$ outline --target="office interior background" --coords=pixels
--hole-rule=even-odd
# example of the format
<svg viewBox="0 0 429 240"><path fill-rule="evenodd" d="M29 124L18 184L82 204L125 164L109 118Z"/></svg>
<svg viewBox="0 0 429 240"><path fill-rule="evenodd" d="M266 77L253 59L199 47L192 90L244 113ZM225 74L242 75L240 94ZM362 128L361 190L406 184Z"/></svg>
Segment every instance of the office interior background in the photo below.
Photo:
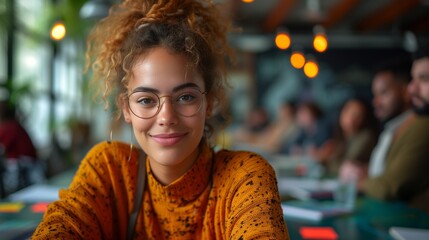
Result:
<svg viewBox="0 0 429 240"><path fill-rule="evenodd" d="M247 113L259 106L265 107L272 118L279 105L286 101L315 100L325 112L334 116L345 99L354 94L371 99L370 87L373 71L379 63L392 58L407 57L420 46L429 45L429 1L425 0L258 0L215 0L221 5L225 17L230 17L236 30L230 35L229 40L236 53L236 64L228 66L228 77L232 87L230 105L231 127L242 124ZM53 175L79 162L88 149L96 142L112 139L131 141L131 128L125 124L119 124L111 111L104 111L104 103L93 99L95 89L88 84L90 73L85 73L85 59L86 37L95 22L107 15L109 6L117 2L112 0L0 0L0 97L11 101L18 107L20 119L30 135L38 151L39 158L47 163L49 175ZM302 52L306 63L316 63L317 72L304 73L305 66L296 69L289 60L294 52ZM327 49L320 51L315 49L312 42L317 35L327 37ZM65 27L65 36L57 38L50 33L58 23ZM275 42L279 33L287 42Z"/></svg>

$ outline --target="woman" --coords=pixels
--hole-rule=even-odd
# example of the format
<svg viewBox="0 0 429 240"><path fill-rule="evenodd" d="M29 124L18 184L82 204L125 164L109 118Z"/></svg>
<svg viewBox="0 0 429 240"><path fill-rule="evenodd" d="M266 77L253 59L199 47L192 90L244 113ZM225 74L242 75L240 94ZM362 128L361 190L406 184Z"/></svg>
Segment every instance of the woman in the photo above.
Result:
<svg viewBox="0 0 429 240"><path fill-rule="evenodd" d="M226 48L226 27L222 23L216 8L209 3L185 0L167 1L126 0L111 10L110 15L100 23L89 38L90 47L88 55L94 66L95 77L105 89L105 99L111 93L117 93L118 106L122 111L125 121L131 125L136 139L143 151L127 144L118 142L104 142L94 147L84 159L68 190L60 191L60 200L50 205L41 224L33 235L34 239L70 238L115 239L287 239L288 235L283 217L274 171L264 159L250 152L213 151L207 140L210 128L205 124L215 109L220 109L227 103L224 94L226 85L223 73L223 60ZM138 194L143 175L146 179L142 195ZM139 175L143 165L146 169Z"/></svg>
<svg viewBox="0 0 429 240"><path fill-rule="evenodd" d="M341 110L338 122L337 131L334 138L334 151L327 164L328 174L337 176L339 174L340 168L343 164L352 163L360 166L362 170L360 178L365 177L368 164L371 153L377 141L378 131L376 121L369 103L362 99L358 98L351 98L345 102Z"/></svg>

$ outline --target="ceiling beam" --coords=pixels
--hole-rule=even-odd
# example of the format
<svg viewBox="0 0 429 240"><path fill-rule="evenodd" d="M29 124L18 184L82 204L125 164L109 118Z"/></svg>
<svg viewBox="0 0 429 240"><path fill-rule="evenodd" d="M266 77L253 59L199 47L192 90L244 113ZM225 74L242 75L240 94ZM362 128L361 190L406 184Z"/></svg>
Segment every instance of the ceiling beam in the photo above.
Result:
<svg viewBox="0 0 429 240"><path fill-rule="evenodd" d="M366 18L362 19L357 25L357 30L364 32L375 30L387 24L392 22L398 18L411 9L417 6L421 3L421 0L395 0L389 2L389 3L377 10L371 14Z"/></svg>
<svg viewBox="0 0 429 240"><path fill-rule="evenodd" d="M262 28L263 32L272 32L276 30L283 22L287 15L290 10L292 9L296 2L296 0L279 0L275 6L268 13L267 17L263 23Z"/></svg>
<svg viewBox="0 0 429 240"><path fill-rule="evenodd" d="M335 25L344 18L344 16L350 12L359 2L359 0L341 0L340 2L332 7L327 14L326 20L324 21L323 25L325 28L329 28Z"/></svg>

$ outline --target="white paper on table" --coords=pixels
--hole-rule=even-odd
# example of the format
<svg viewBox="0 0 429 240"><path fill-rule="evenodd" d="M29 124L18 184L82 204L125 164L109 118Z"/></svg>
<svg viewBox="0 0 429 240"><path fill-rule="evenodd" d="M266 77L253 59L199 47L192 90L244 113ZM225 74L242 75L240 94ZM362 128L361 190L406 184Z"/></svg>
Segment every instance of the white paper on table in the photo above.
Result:
<svg viewBox="0 0 429 240"><path fill-rule="evenodd" d="M429 229L406 228L404 228L406 227L391 227L389 230L389 234L396 240L425 240L429 239Z"/></svg>
<svg viewBox="0 0 429 240"><path fill-rule="evenodd" d="M35 184L20 190L10 195L9 195L8 199L11 201L20 202L52 202L59 199L58 194L58 193L61 188L62 187L40 184Z"/></svg>
<svg viewBox="0 0 429 240"><path fill-rule="evenodd" d="M283 177L278 179L278 187L280 195L289 195L298 199L307 200L317 195L328 194L333 194L337 189L339 184L338 180L334 179L321 180L317 179L301 178L288 178Z"/></svg>

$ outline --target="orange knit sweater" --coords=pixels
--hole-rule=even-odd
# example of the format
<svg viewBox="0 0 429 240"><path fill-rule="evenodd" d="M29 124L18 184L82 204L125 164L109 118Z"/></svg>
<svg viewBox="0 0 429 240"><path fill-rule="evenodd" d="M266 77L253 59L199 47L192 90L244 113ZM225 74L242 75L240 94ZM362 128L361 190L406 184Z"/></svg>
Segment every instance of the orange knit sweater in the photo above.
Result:
<svg viewBox="0 0 429 240"><path fill-rule="evenodd" d="M274 172L270 165L260 156L247 152L238 152L223 150L215 154L210 148L204 147L198 159L192 168L180 178L166 186L159 183L152 174L147 160L147 181L143 198L143 203L136 223L135 239L289 239L283 216ZM129 215L133 208L138 166L138 151L133 151L131 160L127 161L130 152L129 145L117 142L104 142L94 147L83 160L68 190L60 190L60 199L50 205L42 221L33 235L32 239L125 239Z"/></svg>

